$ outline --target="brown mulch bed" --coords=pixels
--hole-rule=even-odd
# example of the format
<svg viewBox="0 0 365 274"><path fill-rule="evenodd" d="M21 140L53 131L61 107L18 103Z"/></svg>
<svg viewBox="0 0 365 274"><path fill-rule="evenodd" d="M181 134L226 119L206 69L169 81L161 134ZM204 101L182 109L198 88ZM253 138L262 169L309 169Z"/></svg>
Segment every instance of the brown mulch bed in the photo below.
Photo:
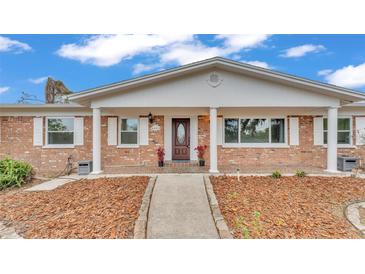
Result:
<svg viewBox="0 0 365 274"><path fill-rule="evenodd" d="M89 180L82 180L69 183L52 191L26 192L11 193L0 196L0 220L13 226L20 235L27 238L133 238L134 221L138 218L138 213L144 192L148 183L149 177L134 176L136 177L110 178L104 178Z"/></svg>
<svg viewBox="0 0 365 274"><path fill-rule="evenodd" d="M343 207L352 201L365 200L365 179L330 177L283 177L279 179L274 179L270 177L241 177L239 182L236 177L221 176L217 177L212 176L211 179L215 193L217 197L222 214L235 238L359 238L360 234L347 222L343 214Z"/></svg>

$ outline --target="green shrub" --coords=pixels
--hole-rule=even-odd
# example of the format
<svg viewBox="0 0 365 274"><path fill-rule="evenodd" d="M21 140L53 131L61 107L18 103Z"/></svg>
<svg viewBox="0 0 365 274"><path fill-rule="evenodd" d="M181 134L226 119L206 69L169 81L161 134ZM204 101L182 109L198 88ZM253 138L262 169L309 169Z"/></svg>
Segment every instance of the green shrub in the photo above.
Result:
<svg viewBox="0 0 365 274"><path fill-rule="evenodd" d="M13 186L17 186L19 187L24 183L30 179L32 174L32 166L26 162L14 160L8 158L4 158L6 159L0 160L0 189L2 189Z"/></svg>
<svg viewBox="0 0 365 274"><path fill-rule="evenodd" d="M275 179L281 178L282 176L280 171L276 170L272 173L271 177Z"/></svg>
<svg viewBox="0 0 365 274"><path fill-rule="evenodd" d="M295 174L297 177L305 177L306 176L306 172L302 170L297 170Z"/></svg>

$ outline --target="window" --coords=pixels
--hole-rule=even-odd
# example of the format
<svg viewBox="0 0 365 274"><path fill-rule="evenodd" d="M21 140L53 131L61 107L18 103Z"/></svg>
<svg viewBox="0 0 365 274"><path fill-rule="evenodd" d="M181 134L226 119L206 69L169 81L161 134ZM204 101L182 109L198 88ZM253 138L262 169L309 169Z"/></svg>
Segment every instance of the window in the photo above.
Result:
<svg viewBox="0 0 365 274"><path fill-rule="evenodd" d="M47 118L47 145L73 145L74 143L74 118Z"/></svg>
<svg viewBox="0 0 365 274"><path fill-rule="evenodd" d="M285 120L283 119L271 119L271 142L274 143L284 143L285 141Z"/></svg>
<svg viewBox="0 0 365 274"><path fill-rule="evenodd" d="M130 119L122 118L121 121L121 128L120 141L121 145L137 145L138 143L138 119Z"/></svg>
<svg viewBox="0 0 365 274"><path fill-rule="evenodd" d="M285 143L285 119L281 118L272 119L268 118L243 118L239 119L228 118L224 120L224 139L226 144L283 144Z"/></svg>
<svg viewBox="0 0 365 274"><path fill-rule="evenodd" d="M347 145L351 144L351 118L338 118L337 129L337 143L339 144L343 144ZM328 132L328 122L327 118L323 118L323 140L324 144L327 144Z"/></svg>
<svg viewBox="0 0 365 274"><path fill-rule="evenodd" d="M269 141L269 131L268 120L266 119L241 119L240 121L241 125L240 136L240 142L243 143L268 143Z"/></svg>
<svg viewBox="0 0 365 274"><path fill-rule="evenodd" d="M238 123L239 119L225 119L225 143L238 143L238 137L239 127Z"/></svg>

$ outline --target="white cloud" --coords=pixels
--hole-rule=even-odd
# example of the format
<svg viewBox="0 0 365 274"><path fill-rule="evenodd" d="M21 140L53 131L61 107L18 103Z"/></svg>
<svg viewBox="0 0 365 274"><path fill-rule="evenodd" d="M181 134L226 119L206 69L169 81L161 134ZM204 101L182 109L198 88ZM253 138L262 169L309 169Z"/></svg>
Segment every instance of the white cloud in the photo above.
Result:
<svg viewBox="0 0 365 274"><path fill-rule="evenodd" d="M224 40L223 46L207 46L203 44L198 40L190 41L187 43L180 43L173 45L167 49L161 55L161 63L176 62L181 65L203 60L217 56L225 56L236 53L244 49L248 49L260 46L269 36L267 35L218 35L214 38L221 40Z"/></svg>
<svg viewBox="0 0 365 274"><path fill-rule="evenodd" d="M137 64L134 68L135 74L145 71L163 67L167 63L176 63L181 65L217 56L225 56L236 53L243 49L248 49L259 46L268 38L268 35L218 35L214 38L224 41L222 46L208 46L204 44L194 35L97 35L89 38L78 44L67 44L62 46L57 52L59 56L98 66L105 67L115 65L126 59L131 58L139 54L152 54L159 58L158 64L149 65L141 64Z"/></svg>
<svg viewBox="0 0 365 274"><path fill-rule="evenodd" d="M48 78L48 76L43 76L45 77L33 78L28 79L28 81L34 84L40 84L45 82Z"/></svg>
<svg viewBox="0 0 365 274"><path fill-rule="evenodd" d="M32 49L28 44L20 42L16 40L13 40L7 37L1 36L0 37L0 52L6 52L13 51L17 53L20 53L24 51L29 51Z"/></svg>
<svg viewBox="0 0 365 274"><path fill-rule="evenodd" d="M238 51L242 49L247 49L257 47L261 45L269 36L270 35L256 34L231 34L229 35L217 35L216 38L219 39L225 39L224 43L225 49L229 52L234 52Z"/></svg>
<svg viewBox="0 0 365 274"><path fill-rule="evenodd" d="M267 63L262 61L249 61L241 60L241 62L256 66L261 67L267 69L273 68Z"/></svg>
<svg viewBox="0 0 365 274"><path fill-rule="evenodd" d="M294 47L284 50L284 53L281 55L279 56L289 58L301 57L307 54L308 53L312 52L314 53L325 50L325 47L322 45L305 44L300 46Z"/></svg>
<svg viewBox="0 0 365 274"><path fill-rule="evenodd" d="M139 74L143 72L150 71L160 68L162 68L163 65L161 64L152 64L148 65L140 63L133 65L133 74Z"/></svg>
<svg viewBox="0 0 365 274"><path fill-rule="evenodd" d="M365 86L365 63L364 63L357 66L350 65L337 70L329 74L325 77L328 83L332 84L349 88L359 88Z"/></svg>
<svg viewBox="0 0 365 274"><path fill-rule="evenodd" d="M11 88L9 87L0 87L0 94L2 94L6 92Z"/></svg>
<svg viewBox="0 0 365 274"><path fill-rule="evenodd" d="M318 77L319 76L325 76L331 73L333 71L330 69L324 69L317 72Z"/></svg>
<svg viewBox="0 0 365 274"><path fill-rule="evenodd" d="M138 54L145 53L149 53L161 47L165 47L178 42L188 41L193 39L193 35L158 35L154 34L150 35L142 35L139 34L135 35L97 35L85 40L81 45L75 44L67 44L62 46L56 53L62 57L80 61L83 63L88 63L99 66L104 67L115 65L119 63L124 59L130 58Z"/></svg>
<svg viewBox="0 0 365 274"><path fill-rule="evenodd" d="M178 44L171 47L165 52L161 54L160 58L162 63L176 62L180 65L182 65L194 62L199 61L221 55L222 49L217 47L209 47L204 45L199 42L193 43Z"/></svg>

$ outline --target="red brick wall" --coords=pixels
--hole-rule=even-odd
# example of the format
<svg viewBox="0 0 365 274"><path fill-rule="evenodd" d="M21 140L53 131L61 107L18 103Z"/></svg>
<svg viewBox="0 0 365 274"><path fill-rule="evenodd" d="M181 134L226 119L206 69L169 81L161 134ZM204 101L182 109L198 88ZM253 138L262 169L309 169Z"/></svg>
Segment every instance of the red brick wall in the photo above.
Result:
<svg viewBox="0 0 365 274"><path fill-rule="evenodd" d="M92 159L92 121L91 117L85 117L84 122L84 145L73 148L58 149L54 148L43 148L40 146L33 146L33 117L15 117L0 117L1 121L0 128L1 132L0 151L0 157L1 159L7 156L12 158L29 162L34 168L38 175L55 175L64 169L66 165L68 156L71 154L74 161L88 159Z"/></svg>
<svg viewBox="0 0 365 274"><path fill-rule="evenodd" d="M102 151L102 169L107 172L108 170L113 171L121 166L139 166L144 165L149 166L153 166L157 165L157 158L156 151L159 146L163 147L164 133L164 120L163 116L154 116L153 124L149 123L149 145L144 146L140 146L137 148L118 148L115 146L108 146L107 141L107 117L102 117L102 141L101 139L102 145L101 147ZM159 131L152 131L152 125L157 125L160 127Z"/></svg>
<svg viewBox="0 0 365 274"><path fill-rule="evenodd" d="M225 148L218 145L218 169L222 171L233 171L237 169L248 171L250 170L254 172L263 170L267 171L275 168L286 167L301 168L305 169L312 168L324 169L326 166L326 158L327 152L325 148L321 146L313 146L313 116L299 116L299 146L290 146L287 148ZM198 123L199 144L205 144L209 145L209 116L199 116ZM365 157L365 147L362 146L356 149L352 148L339 148L337 153ZM355 143L355 118L353 120L353 143ZM209 147L205 158L209 162Z"/></svg>
<svg viewBox="0 0 365 274"><path fill-rule="evenodd" d="M67 158L71 153L74 161L92 159L92 117L84 117L84 145L68 149L44 148L37 146L33 146L33 117L1 117L1 126L0 159L9 156L16 159L28 161L33 165L38 174L45 175L53 175L63 170L66 164ZM221 171L228 170L235 170L238 166L242 170L252 169L253 171L268 170L279 167L292 166L299 168L314 167L323 169L326 165L326 149L321 146L313 146L313 116L299 116L299 130L300 146L291 146L287 148L224 148L218 145L218 166ZM107 117L102 116L102 168L105 172L118 170L118 167L127 166L157 166L157 160L156 151L159 146L163 147L164 125L164 116L154 116L154 123L161 128L157 131L152 131L152 124L149 124L149 145L136 148L119 148L107 145ZM208 145L205 157L209 166L209 116L198 116L198 141L200 145ZM365 147L361 145L360 149L338 149L340 153L365 157ZM355 136L355 119L353 119L353 134Z"/></svg>
<svg viewBox="0 0 365 274"><path fill-rule="evenodd" d="M0 128L1 132L0 151L0 159L9 156L12 158L27 161L33 166L38 175L56 175L65 168L68 156L72 153L72 158L76 167L76 162L80 160L92 160L92 116L84 117L84 145L73 148L43 148L40 146L33 146L33 117L0 117L1 121ZM149 145L136 148L119 148L107 145L107 117L102 116L101 125L102 131L101 135L102 163L102 169L106 171L115 169L121 166L138 166L142 165L153 166L157 165L157 160L156 151L159 146L163 146L163 129L164 123L163 116L154 116L154 123L149 125ZM160 131L151 131L152 124L160 125ZM45 138L45 128L43 131Z"/></svg>

